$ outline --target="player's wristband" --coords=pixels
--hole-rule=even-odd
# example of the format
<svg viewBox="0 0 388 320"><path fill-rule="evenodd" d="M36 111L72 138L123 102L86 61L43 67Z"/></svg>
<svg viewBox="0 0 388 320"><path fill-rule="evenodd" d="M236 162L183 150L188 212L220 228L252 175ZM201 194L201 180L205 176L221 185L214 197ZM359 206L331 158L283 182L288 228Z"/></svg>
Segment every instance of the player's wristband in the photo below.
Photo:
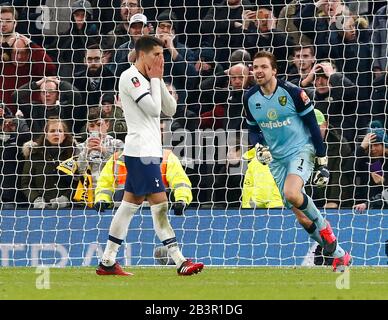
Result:
<svg viewBox="0 0 388 320"><path fill-rule="evenodd" d="M328 164L328 160L327 156L323 156L325 157L318 157L316 158L316 162L318 166L327 166Z"/></svg>

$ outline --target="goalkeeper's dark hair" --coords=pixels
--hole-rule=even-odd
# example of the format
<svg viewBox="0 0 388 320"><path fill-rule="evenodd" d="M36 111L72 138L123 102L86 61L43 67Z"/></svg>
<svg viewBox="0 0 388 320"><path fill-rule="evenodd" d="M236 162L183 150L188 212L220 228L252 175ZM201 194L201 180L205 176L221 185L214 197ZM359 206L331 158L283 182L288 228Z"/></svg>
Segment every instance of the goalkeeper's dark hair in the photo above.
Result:
<svg viewBox="0 0 388 320"><path fill-rule="evenodd" d="M271 61L270 62L272 69L274 69L278 70L277 61L276 56L270 52L266 51L259 51L254 55L253 60L260 58L267 58Z"/></svg>
<svg viewBox="0 0 388 320"><path fill-rule="evenodd" d="M145 35L138 39L135 44L136 57L140 56L139 55L139 52L142 51L146 53L150 52L155 47L159 46L163 48L164 44L161 40L153 36Z"/></svg>

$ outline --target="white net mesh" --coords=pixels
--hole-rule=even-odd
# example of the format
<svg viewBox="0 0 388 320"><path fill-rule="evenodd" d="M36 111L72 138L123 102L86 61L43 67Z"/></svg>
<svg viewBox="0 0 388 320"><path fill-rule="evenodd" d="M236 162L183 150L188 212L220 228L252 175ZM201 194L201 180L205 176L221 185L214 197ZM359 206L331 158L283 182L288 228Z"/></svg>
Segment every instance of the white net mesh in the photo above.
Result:
<svg viewBox="0 0 388 320"><path fill-rule="evenodd" d="M292 212L281 208L281 200L269 170L259 165L249 149L248 129L243 108L243 95L253 85L252 58L258 50L272 51L278 59L278 76L304 88L316 108L322 112L331 178L328 188L318 189L308 184L306 189L326 215L344 248L352 252L355 265L383 265L387 263L388 241L386 205L387 167L385 157L386 129L388 33L386 1L330 1L166 0L111 0L74 1L70 0L1 1L0 115L1 119L0 186L2 211L0 217L0 252L2 266L17 266L45 264L70 265L96 265L106 241L114 207L122 198L122 174L119 163L127 129L118 94L118 82L121 74L134 60L134 43L143 34L155 34L165 42L164 80L172 85L169 89L179 103L174 118L162 117L163 145L177 156L183 169L164 168L171 204L182 200L188 207L182 217L173 215L174 207L170 210L171 222L185 256L216 265L293 265L314 263L313 243L297 222ZM153 252L160 244L153 230L149 209L146 205L132 221L126 242L118 256L127 264L152 265L158 263ZM92 206L102 200L109 204L105 211L97 212ZM372 131L377 144L370 144L368 136ZM106 180L101 178L102 169L107 170ZM192 183L191 192L187 193L187 183Z"/></svg>

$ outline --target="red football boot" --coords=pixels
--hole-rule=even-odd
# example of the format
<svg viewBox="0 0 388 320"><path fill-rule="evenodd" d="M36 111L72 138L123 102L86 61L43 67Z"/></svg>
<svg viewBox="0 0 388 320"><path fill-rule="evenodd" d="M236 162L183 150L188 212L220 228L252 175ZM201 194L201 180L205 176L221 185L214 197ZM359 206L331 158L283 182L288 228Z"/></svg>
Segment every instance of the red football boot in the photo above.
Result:
<svg viewBox="0 0 388 320"><path fill-rule="evenodd" d="M186 260L186 261L182 263L182 264L177 270L178 275L186 276L189 275L196 274L202 271L204 264L202 263L194 263L190 260Z"/></svg>
<svg viewBox="0 0 388 320"><path fill-rule="evenodd" d="M339 258L334 258L333 263L333 271L336 272L343 272L345 271L345 267L350 266L352 262L352 258L351 255L347 252L345 252L345 254L343 257Z"/></svg>
<svg viewBox="0 0 388 320"><path fill-rule="evenodd" d="M329 222L327 220L326 222L326 228L323 229L319 231L320 235L321 236L324 243L323 247L325 255L330 255L334 253L336 249L337 245L337 241Z"/></svg>
<svg viewBox="0 0 388 320"><path fill-rule="evenodd" d="M128 272L124 271L121 267L117 261L115 264L109 267L104 266L101 262L99 265L97 270L96 268L96 274L99 275L113 275L128 276L132 276L135 274Z"/></svg>

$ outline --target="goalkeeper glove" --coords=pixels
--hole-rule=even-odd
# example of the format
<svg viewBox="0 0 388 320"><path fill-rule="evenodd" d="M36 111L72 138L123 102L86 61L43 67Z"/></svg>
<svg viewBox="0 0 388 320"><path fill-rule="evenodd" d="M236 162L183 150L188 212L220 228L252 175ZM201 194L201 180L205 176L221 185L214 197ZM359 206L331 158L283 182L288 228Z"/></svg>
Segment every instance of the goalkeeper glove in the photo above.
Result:
<svg viewBox="0 0 388 320"><path fill-rule="evenodd" d="M319 187L323 187L327 185L329 181L330 173L327 167L328 163L328 159L325 155L325 157L318 157L316 158L316 162L318 167L315 175L313 181L314 184Z"/></svg>
<svg viewBox="0 0 388 320"><path fill-rule="evenodd" d="M103 212L110 207L110 204L104 201L100 201L94 204L94 209L98 212Z"/></svg>
<svg viewBox="0 0 388 320"><path fill-rule="evenodd" d="M268 147L266 146L260 145L262 144L257 143L255 147L256 149L256 157L259 162L264 165L268 165L272 160L272 156L270 152Z"/></svg>
<svg viewBox="0 0 388 320"><path fill-rule="evenodd" d="M180 216L183 215L184 211L186 207L186 203L182 201L177 201L179 202L174 203L172 207L174 211L174 215Z"/></svg>

